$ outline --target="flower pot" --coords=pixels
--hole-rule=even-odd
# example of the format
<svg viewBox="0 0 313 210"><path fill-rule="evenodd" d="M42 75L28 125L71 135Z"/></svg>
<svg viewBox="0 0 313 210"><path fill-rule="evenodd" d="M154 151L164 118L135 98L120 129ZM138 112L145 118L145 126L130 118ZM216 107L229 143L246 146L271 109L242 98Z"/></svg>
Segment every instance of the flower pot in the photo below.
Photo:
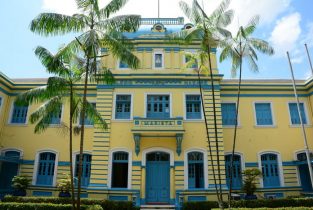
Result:
<svg viewBox="0 0 313 210"><path fill-rule="evenodd" d="M59 197L71 197L71 194L68 192L59 192Z"/></svg>
<svg viewBox="0 0 313 210"><path fill-rule="evenodd" d="M26 190L24 189L17 189L13 191L13 195L16 196L26 196Z"/></svg>
<svg viewBox="0 0 313 210"><path fill-rule="evenodd" d="M257 198L257 196L255 195L245 195L245 200L256 200Z"/></svg>

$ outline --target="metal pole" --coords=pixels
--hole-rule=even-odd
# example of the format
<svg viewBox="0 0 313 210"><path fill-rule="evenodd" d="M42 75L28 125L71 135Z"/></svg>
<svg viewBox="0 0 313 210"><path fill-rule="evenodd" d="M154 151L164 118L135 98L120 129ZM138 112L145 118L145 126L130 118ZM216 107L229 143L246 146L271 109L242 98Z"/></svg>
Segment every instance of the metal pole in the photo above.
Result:
<svg viewBox="0 0 313 210"><path fill-rule="evenodd" d="M312 74L313 77L313 68L310 56L307 45L306 43L305 46L308 58L311 70Z"/></svg>
<svg viewBox="0 0 313 210"><path fill-rule="evenodd" d="M304 146L307 159L307 162L309 170L310 178L312 187L313 189L313 172L310 157L310 153L308 145L306 133L302 119L302 116L300 111L299 100L296 87L294 75L292 65L290 59L289 52L287 52L287 55L291 72L293 85L294 93L296 99L297 105L297 109L300 120L300 122L302 130L303 138L304 142Z"/></svg>
<svg viewBox="0 0 313 210"><path fill-rule="evenodd" d="M158 18L160 18L160 0L158 0Z"/></svg>

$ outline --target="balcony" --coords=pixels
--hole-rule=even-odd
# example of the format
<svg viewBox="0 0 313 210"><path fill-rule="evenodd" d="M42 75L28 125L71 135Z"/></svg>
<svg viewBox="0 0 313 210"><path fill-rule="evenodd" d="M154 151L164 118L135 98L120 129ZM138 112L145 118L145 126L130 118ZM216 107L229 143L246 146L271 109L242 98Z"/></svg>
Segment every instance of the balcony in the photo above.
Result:
<svg viewBox="0 0 313 210"><path fill-rule="evenodd" d="M134 117L134 124L132 130L132 132L134 137L136 154L138 155L140 151L140 145L141 137L172 137L176 139L176 151L179 156L181 152L181 144L183 139L183 135L185 131L183 125L183 118L181 117L172 118L156 119L142 118L138 117Z"/></svg>

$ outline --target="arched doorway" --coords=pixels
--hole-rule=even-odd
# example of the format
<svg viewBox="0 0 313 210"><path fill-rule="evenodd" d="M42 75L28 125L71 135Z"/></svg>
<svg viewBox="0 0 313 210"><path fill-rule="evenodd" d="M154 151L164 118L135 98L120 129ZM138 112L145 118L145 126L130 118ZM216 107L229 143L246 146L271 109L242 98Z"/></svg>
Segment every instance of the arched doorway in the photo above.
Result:
<svg viewBox="0 0 313 210"><path fill-rule="evenodd" d="M306 153L302 152L297 154L297 159L299 162L298 168L299 172L300 179L302 190L306 192L311 192L312 190L312 186L309 173L309 169L308 167ZM312 157L312 152L311 155Z"/></svg>
<svg viewBox="0 0 313 210"><path fill-rule="evenodd" d="M5 152L4 153L4 160L1 164L0 171L0 185L1 191L9 192L9 191L13 190L12 186L12 178L18 174L19 162L20 156L20 152L18 151L7 151Z"/></svg>
<svg viewBox="0 0 313 210"><path fill-rule="evenodd" d="M146 203L170 203L170 154L163 152L151 152L146 155Z"/></svg>

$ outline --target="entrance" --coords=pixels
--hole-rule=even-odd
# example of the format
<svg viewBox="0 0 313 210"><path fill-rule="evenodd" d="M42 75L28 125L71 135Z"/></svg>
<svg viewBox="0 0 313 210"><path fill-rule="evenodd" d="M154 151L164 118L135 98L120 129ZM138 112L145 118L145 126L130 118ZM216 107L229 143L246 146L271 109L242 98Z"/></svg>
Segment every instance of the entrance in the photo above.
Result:
<svg viewBox="0 0 313 210"><path fill-rule="evenodd" d="M310 192L312 191L312 187L310 177L309 170L307 162L306 154L305 153L301 153L297 154L297 160L302 162L298 165L298 169L299 171L301 184L302 190L306 192Z"/></svg>
<svg viewBox="0 0 313 210"><path fill-rule="evenodd" d="M146 168L146 202L149 203L158 203L158 204L162 203L166 204L170 202L170 156L168 153L160 152L153 152L147 154L146 161L147 159Z"/></svg>

